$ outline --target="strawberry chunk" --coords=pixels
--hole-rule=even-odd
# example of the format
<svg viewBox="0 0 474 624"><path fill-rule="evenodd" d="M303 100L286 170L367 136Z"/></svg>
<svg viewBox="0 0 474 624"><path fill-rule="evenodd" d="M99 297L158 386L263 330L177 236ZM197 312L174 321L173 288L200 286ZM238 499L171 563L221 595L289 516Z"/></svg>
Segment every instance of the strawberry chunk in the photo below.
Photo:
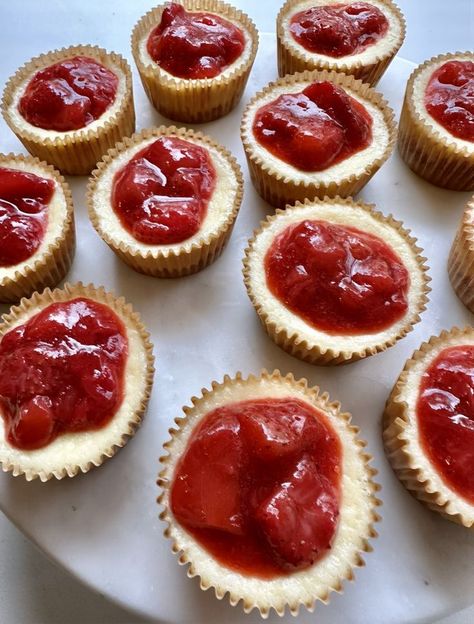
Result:
<svg viewBox="0 0 474 624"><path fill-rule="evenodd" d="M238 419L231 414L217 419L211 419L198 432L181 461L174 480L171 499L172 510L178 521L197 528L217 529L233 534L243 534L243 519L241 511L241 499L240 476L243 460L243 448Z"/></svg>
<svg viewBox="0 0 474 624"><path fill-rule="evenodd" d="M260 505L255 514L255 519L275 557L280 561L282 567L296 569L306 567L322 556L324 552L330 549L338 516L338 496L330 482L318 473L318 469L314 460L305 454L297 463L287 480L276 486L271 495Z"/></svg>
<svg viewBox="0 0 474 624"><path fill-rule="evenodd" d="M246 405L240 419L242 433L250 453L262 461L272 461L279 460L302 451L315 441L318 429L318 423L311 413L305 411L304 406L301 402L289 399L285 401L271 401L267 399L264 403L265 410L261 409L260 401L255 401Z"/></svg>
<svg viewBox="0 0 474 624"><path fill-rule="evenodd" d="M39 396L35 396L19 407L16 418L10 431L10 435L21 448L31 450L42 446L49 442L54 428L54 418L51 401L48 397Z"/></svg>

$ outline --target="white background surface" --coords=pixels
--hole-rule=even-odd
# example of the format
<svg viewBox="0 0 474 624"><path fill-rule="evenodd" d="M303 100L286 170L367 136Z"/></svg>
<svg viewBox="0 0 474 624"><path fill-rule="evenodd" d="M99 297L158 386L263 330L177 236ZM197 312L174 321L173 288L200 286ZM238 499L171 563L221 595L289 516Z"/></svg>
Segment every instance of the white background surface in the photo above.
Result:
<svg viewBox="0 0 474 624"><path fill-rule="evenodd" d="M137 624L141 621L102 599L82 586L51 564L26 541L4 518L0 515L0 623L5 624L77 624L121 623ZM0 86L16 69L19 62L45 50L38 47L35 35L37 29L42 31L41 41L46 31L51 41L50 49L74 43L98 43L109 49L108 41L113 38L114 26L124 29L123 20L125 15L130 28L139 16L154 4L128 0L126 10L121 12L118 0L102 0L101 7L110 7L110 19L99 24L90 21L88 7L96 3L77 0L26 1L16 2L0 0L0 20L3 25L0 46L1 63L0 72ZM404 12L408 23L407 39L399 55L417 62L441 52L469 49L474 39L474 3L469 0L399 0L399 4ZM269 0L234 0L234 4L240 6L248 12L262 31L272 31L280 2ZM474 622L474 613L464 614L450 619L449 623ZM129 44L126 38L118 51L130 58ZM88 41L79 40L77 33L89 33ZM3 124L0 128L0 150L2 150L2 133L7 131Z"/></svg>

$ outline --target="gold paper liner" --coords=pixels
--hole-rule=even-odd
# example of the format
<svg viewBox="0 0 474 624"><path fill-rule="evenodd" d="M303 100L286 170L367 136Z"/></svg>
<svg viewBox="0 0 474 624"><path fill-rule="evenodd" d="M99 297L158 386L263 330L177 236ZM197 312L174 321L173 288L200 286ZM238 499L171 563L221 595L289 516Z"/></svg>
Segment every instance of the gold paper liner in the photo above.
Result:
<svg viewBox="0 0 474 624"><path fill-rule="evenodd" d="M246 614L256 608L264 619L273 608L280 617L284 615L287 608L292 615L297 615L301 606L305 606L312 613L318 600L327 604L333 591L342 593L344 581L354 580L354 568L366 565L361 555L373 551L368 539L378 537L373 525L381 519L375 509L382 504L376 496L381 487L372 479L378 472L369 465L373 457L365 451L366 442L358 438L359 428L351 424L352 415L341 410L340 402L330 400L329 394L321 391L318 386L309 387L306 379L296 380L291 373L283 377L278 369L270 373L264 369L258 377L250 375L245 379L239 371L233 379L225 375L222 383L212 382L210 390L203 388L201 397L191 397L192 406L183 408L185 416L174 419L177 427L169 430L171 437L164 445L167 455L161 457L160 461L164 467L160 473L157 483L163 490L157 502L165 508L160 517L167 525L163 535L172 540L172 552L178 556L179 565L189 564L187 571L188 577L199 577L201 590L214 589L216 597L220 600L228 593L230 605L235 606L241 601ZM313 405L324 412L330 419L342 421L349 432L358 451L367 479L367 502L371 510L369 523L364 534L359 536L359 544L354 546L344 574L340 576L334 584L329 583L323 592L311 595L304 602L291 596L282 594L278 604L269 600L262 585L266 582L258 579L259 588L254 591L258 598L243 595L238 583L228 582L229 572L224 566L221 583L215 584L198 572L188 550L181 542L175 530L176 523L171 512L168 499L173 476L170 465L173 452L173 446L179 438L183 427L189 421L197 418L195 413L210 394L223 388L251 385L266 380L279 382L288 386L290 393L292 388L304 393Z"/></svg>
<svg viewBox="0 0 474 624"><path fill-rule="evenodd" d="M362 189L388 158L394 147L396 136L396 128L393 112L380 93L373 90L369 85L341 72L307 71L286 76L268 84L265 88L256 94L248 104L243 116L241 126L241 136L252 181L257 191L265 201L275 207L284 208L286 204L291 204L309 199L340 196L345 197L354 195ZM318 171L313 173L314 179L294 181L291 177L284 175L271 164L263 160L255 151L253 146L256 141L253 135L250 110L257 101L271 92L276 87L298 83L308 83L329 80L344 89L348 89L377 107L382 111L389 136L389 142L382 156L369 162L362 173L348 175L335 182L325 183L317 180Z"/></svg>
<svg viewBox="0 0 474 624"><path fill-rule="evenodd" d="M80 464L66 463L61 470L34 470L8 460L1 460L1 464L3 472L12 472L13 476L25 475L27 482L37 478L44 482L53 478L60 479L67 477L73 477L80 473L87 473L91 468L99 466L109 458L113 457L120 448L124 446L135 433L140 425L149 400L153 381L154 367L153 347L150 341L150 336L142 322L139 315L123 297L117 297L103 288L80 282L74 284L65 283L64 288L51 291L49 288L40 294L35 292L30 299L22 299L18 306L13 306L8 314L3 315L0 327L0 340L22 316L36 309L40 310L53 303L67 301L77 297L86 297L108 306L122 319L128 321L139 334L142 342L143 349L146 353L147 368L146 377L146 386L138 409L131 414L126 427L123 431L121 437L108 447L98 450L96 455L89 460Z"/></svg>
<svg viewBox="0 0 474 624"><path fill-rule="evenodd" d="M469 53L456 52L437 56L425 62L413 71L408 81L402 110L399 125L398 148L401 156L410 169L421 177L435 185L448 189L460 191L467 191L474 190L474 151L470 153L466 146L461 146L444 137L420 115L416 112L414 104L414 84L420 74L430 65L464 56Z"/></svg>
<svg viewBox="0 0 474 624"><path fill-rule="evenodd" d="M451 248L448 260L448 272L451 283L458 297L469 310L474 314L474 197L468 203L464 211L461 221Z"/></svg>
<svg viewBox="0 0 474 624"><path fill-rule="evenodd" d="M0 280L0 302L9 303L17 302L23 297L29 296L35 291L40 291L47 287L55 287L65 276L69 270L75 253L75 229L73 203L70 189L64 178L51 166L34 157L11 154L4 155L0 154L0 166L14 167L14 163L23 163L41 167L47 175L53 178L57 186L57 192L63 192L66 208L66 213L61 232L56 238L52 240L42 254L31 264L25 266L20 270L11 267L11 276L6 276Z"/></svg>
<svg viewBox="0 0 474 624"><path fill-rule="evenodd" d="M303 203L297 202L295 206L289 206L284 210L277 209L276 213L267 217L254 232L253 237L249 240L243 261L243 269L244 281L249 297L265 330L271 339L280 347L294 357L316 365L337 365L350 363L386 350L410 332L415 324L420 321L420 314L425 310L430 290L428 283L430 279L427 274L426 258L421 255L423 251L417 244L416 240L400 221L395 220L392 215L386 216L376 210L374 205L356 202L350 198L326 198L322 200L307 200ZM266 299L258 297L253 288L251 274L251 257L256 239L268 227L281 216L301 207L328 204L333 205L344 204L349 211L353 208L361 208L377 221L390 226L407 242L416 257L419 269L423 275L423 286L418 298L416 309L410 310L406 322L396 335L374 346L357 350L341 350L334 348L327 348L316 343L311 344L306 340L301 338L297 332L289 326L278 324L266 310Z"/></svg>
<svg viewBox="0 0 474 624"><path fill-rule="evenodd" d="M34 58L21 67L8 81L3 94L2 111L5 121L30 153L55 166L64 174L77 175L88 175L104 153L125 136L132 134L135 128L135 114L134 110L131 72L127 61L121 56L115 53L109 53L97 46L79 45L48 52ZM80 130L65 132L60 136L53 138L40 138L35 134L32 126L25 121L25 125L18 125L11 115L14 96L21 84L40 70L60 61L78 55L84 55L95 59L107 67L112 66L119 67L118 80L125 80L126 88L120 107L116 114L95 129L84 128Z"/></svg>
<svg viewBox="0 0 474 624"><path fill-rule="evenodd" d="M219 0L179 0L186 10L211 12L239 23L252 38L252 46L249 58L245 63L240 64L228 75L220 75L210 79L184 79L175 77L161 69L157 64L147 65L142 61L139 51L139 43L160 21L163 10L166 5L161 5L151 10L140 19L134 28L131 39L132 51L146 94L157 111L172 120L189 123L202 123L212 121L225 115L233 109L241 99L256 55L258 44L258 32L252 20L243 12Z"/></svg>
<svg viewBox="0 0 474 624"><path fill-rule="evenodd" d="M406 429L410 419L410 409L415 407L407 404L403 399L403 393L409 372L416 363L425 359L429 358L432 350L446 343L450 338L467 336L472 338L474 334L472 326L461 330L455 326L449 331L443 330L439 336L432 336L428 342L423 342L420 346L407 361L391 392L386 404L383 416L383 440L386 455L395 473L401 482L411 494L430 509L440 514L447 519L474 530L474 508L470 518L461 512L456 504L457 495L453 493L451 499L447 494L451 489L446 485L443 492L438 491L427 475L410 453Z"/></svg>
<svg viewBox="0 0 474 624"><path fill-rule="evenodd" d="M291 34L285 33L282 22L289 12L303 0L287 0L278 14L277 22L278 69L280 77L290 74L307 70L316 70L339 71L353 76L372 86L376 85L402 45L406 32L406 26L404 17L398 6L390 0L382 0L387 9L398 19L401 28L399 36L393 43L390 49L381 54L375 55L371 63L363 63L359 60L351 60L351 56L347 56L347 61L339 65L334 61L329 60L316 53L294 49L288 42Z"/></svg>
<svg viewBox="0 0 474 624"><path fill-rule="evenodd" d="M196 273L212 263L219 257L229 239L242 201L243 191L243 179L241 169L230 152L210 137L190 129L161 126L157 128L145 129L120 143L110 150L98 164L90 179L87 194L87 201L90 221L101 238L105 241L118 257L136 271L156 277L169 278L179 277ZM102 226L99 216L101 207L96 200L97 186L101 177L115 158L128 149L152 137L162 136L175 136L202 144L216 149L230 165L238 183L238 189L233 203L225 220L217 231L209 233L204 239L192 243L191 247L186 248L186 241L183 241L181 249L160 249L158 244L155 251L149 250L145 252L138 247L134 248L123 241L118 244Z"/></svg>

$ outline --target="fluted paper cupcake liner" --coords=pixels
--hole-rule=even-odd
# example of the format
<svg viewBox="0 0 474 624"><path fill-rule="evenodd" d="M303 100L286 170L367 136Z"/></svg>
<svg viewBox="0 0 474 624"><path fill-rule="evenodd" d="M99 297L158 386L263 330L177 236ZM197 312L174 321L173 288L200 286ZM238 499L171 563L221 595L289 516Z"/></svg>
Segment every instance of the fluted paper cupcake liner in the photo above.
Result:
<svg viewBox="0 0 474 624"><path fill-rule="evenodd" d="M445 485L441 488L437 487L423 465L417 459L411 450L411 445L415 444L421 454L425 455L418 440L413 440L406 432L412 418L417 418L414 414L415 406L409 405L405 399L404 394L409 374L415 365L425 360L429 364L433 350L444 346L448 347L454 343L449 343L450 339L460 339L458 344L462 344L463 337L474 338L474 328L468 327L462 330L455 327L449 331L443 330L439 336L432 336L428 342L424 342L406 363L388 398L383 416L383 440L386 455L396 475L411 494L430 509L440 514L445 518L469 528L474 529L474 505L459 503L459 497L452 492L449 486ZM467 506L471 508L470 513L466 511Z"/></svg>
<svg viewBox="0 0 474 624"><path fill-rule="evenodd" d="M48 52L34 58L19 69L8 81L3 94L2 111L5 121L30 153L58 168L63 174L78 175L88 175L105 152L125 136L132 134L135 128L135 116L133 99L131 71L127 61L120 55L108 52L96 46L79 45ZM99 126L89 130L87 126L79 130L65 132L53 138L40 138L34 131L34 127L26 122L18 124L11 114L11 110L17 90L26 79L31 78L39 71L49 66L77 55L84 55L94 59L112 70L116 67L121 71L118 75L119 80L125 80L125 92L117 112Z"/></svg>
<svg viewBox="0 0 474 624"><path fill-rule="evenodd" d="M11 303L19 301L23 297L28 297L35 291L40 291L47 287L55 287L65 276L69 270L75 253L75 232L73 202L70 188L64 179L52 166L35 158L10 153L6 155L0 155L0 166L14 167L15 163L30 164L34 168L39 167L44 170L45 175L53 179L57 186L57 191L63 194L66 207L66 214L59 235L51 241L39 257L30 264L26 264L20 269L11 268L11 273L0 280L0 302Z"/></svg>
<svg viewBox="0 0 474 624"><path fill-rule="evenodd" d="M426 308L429 291L426 258L422 256L423 250L417 245L417 241L400 221L395 220L392 215L386 216L376 210L374 205L356 202L350 198L326 198L322 200L307 200L303 203L297 202L295 206L288 206L285 211L278 209L275 214L267 217L260 225L248 243L243 261L244 282L250 299L265 330L271 339L285 351L297 358L316 365L337 365L350 363L386 350L410 332L415 324L421 320L420 315ZM396 334L388 338L382 339L375 345L363 348L344 348L328 347L320 343L316 334L311 341L301 336L298 331L289 325L277 320L268 309L268 299L254 289L252 274L252 261L256 240L271 224L280 218L306 207L329 205L345 205L348 211L355 209L361 209L376 221L389 226L402 237L412 251L422 276L422 285L414 307L408 311L406 321ZM302 221L308 218L301 214ZM295 315L289 309L288 315ZM334 335L334 343L338 337Z"/></svg>
<svg viewBox="0 0 474 624"><path fill-rule="evenodd" d="M375 509L382 503L375 496L380 487L372 480L377 471L370 466L371 456L364 450L366 443L358 438L359 429L351 424L351 415L342 411L339 402L331 402L328 394L317 387L309 387L305 379L297 380L290 374L283 377L278 370L270 374L264 369L259 377L251 375L245 379L240 372L233 379L226 375L222 383L212 382L211 390L203 389L202 396L191 398L192 406L183 408L185 416L174 420L178 428L170 429L171 439L163 445L168 454L160 458L164 467L159 476L158 483L163 491L157 502L165 508L160 517L166 523L165 536L172 540L172 549L181 565L190 564L187 571L188 577L198 577L202 590L213 588L218 599L222 599L227 593L231 605L235 607L241 600L246 614L256 608L265 619L273 608L282 617L287 609L295 616L302 605L312 612L317 601L328 603L331 591L342 592L344 581L354 579L354 568L364 565L363 554L373 550L368 540L377 536L374 525L380 518ZM310 568L290 575L268 580L243 575L220 565L211 555L199 547L199 557L190 543L192 539L176 521L170 508L170 490L173 479L173 463L185 449L186 438L199 421L199 410L206 410L206 402L213 396L222 394L222 404L232 402L232 390L237 387L249 388L249 398L253 398L252 389L264 385L278 384L288 387L288 395L300 397L325 413L344 445L344 457L350 457L350 461L357 465L356 476L352 477L350 484L342 484L341 505L344 500L344 488L350 487L353 496L356 480L360 488L359 499L363 507L359 515L360 527L352 528L342 514L329 558L337 550L338 556L334 555L334 569L326 573L329 578L323 578L319 562ZM302 579L310 574L314 582L299 583L296 590L290 581L294 576ZM214 563L210 570L209 559ZM346 550L343 557L341 550Z"/></svg>
<svg viewBox="0 0 474 624"><path fill-rule="evenodd" d="M87 200L90 220L99 235L122 260L138 272L157 277L170 278L185 276L199 271L214 262L222 252L230 236L242 201L243 189L243 180L240 168L232 154L211 138L201 133L190 129L163 126L156 128L146 129L124 140L107 153L93 173L88 185ZM216 230L197 240L190 245L184 241L173 248L162 248L158 244L155 249L146 251L138 247L134 247L123 241L118 242L104 227L100 218L101 207L97 199L97 190L101 177L113 161L123 152L153 137L159 138L163 136L174 136L217 150L230 166L237 182L237 189L234 200L230 207L226 218Z"/></svg>
<svg viewBox="0 0 474 624"><path fill-rule="evenodd" d="M448 260L448 272L451 283L458 297L469 310L474 313L474 199L471 199L465 209L455 238L453 242Z"/></svg>
<svg viewBox="0 0 474 624"><path fill-rule="evenodd" d="M454 142L455 138L451 140L441 134L423 117L416 111L414 101L414 85L419 76L428 66L437 64L442 61L448 62L466 54L458 52L456 53L442 54L427 61L414 70L408 81L399 125L398 148L401 156L405 162L416 174L435 185L448 189L460 191L474 190L474 151L469 151L467 147Z"/></svg>
<svg viewBox="0 0 474 624"><path fill-rule="evenodd" d="M340 71L353 76L372 86L376 85L397 53L405 38L406 29L404 16L397 5L390 0L383 0L383 4L390 10L391 14L396 15L400 25L400 33L389 48L382 53L376 54L370 62L363 62L353 59L352 55L348 55L343 63L339 63L325 56L298 48L291 45L291 34L284 30L283 21L291 10L300 4L302 0L287 0L279 12L277 19L277 31L278 65L279 75L283 76L306 70L315 70Z"/></svg>
<svg viewBox="0 0 474 624"><path fill-rule="evenodd" d="M309 199L338 196L343 197L353 196L361 190L389 157L394 147L396 136L396 128L393 112L380 93L373 90L369 85L341 72L324 71L306 71L286 76L269 84L250 101L244 113L241 125L241 136L252 181L257 191L265 201L276 207L282 208L286 205ZM344 175L339 181L325 182L318 178L318 172L311 173L311 179L293 180L290 175L283 174L269 162L262 159L256 152L253 146L256 140L253 135L251 110L254 104L278 87L300 83L303 87L317 81L330 81L374 105L382 111L389 138L387 146L382 155L370 161L361 173Z"/></svg>
<svg viewBox="0 0 474 624"><path fill-rule="evenodd" d="M136 407L128 414L122 430L115 433L105 446L95 449L94 454L86 459L77 462L67 458L59 458L56 465L47 469L40 465L35 465L35 455L43 450L42 448L35 451L23 451L10 446L4 439L0 441L0 464L4 472L10 472L15 476L24 475L27 481L38 478L43 482L55 478L73 477L80 473L87 473L91 468L99 466L109 458L113 457L120 448L124 446L135 433L141 422L148 403L153 381L154 367L153 349L149 335L142 322L138 313L134 311L131 305L126 303L123 297L118 298L101 287L97 288L91 284L85 285L80 282L76 284L66 284L63 289L45 290L42 294L34 293L30 299L22 299L19 305L12 307L9 313L4 315L0 327L0 340L12 327L25 322L35 314L53 303L65 302L78 297L86 297L110 307L124 323L126 328L130 328L137 332L145 364L145 369L140 380L143 385L143 390L134 400ZM61 435L50 444L60 444ZM81 433L68 435L81 435Z"/></svg>
<svg viewBox="0 0 474 624"><path fill-rule="evenodd" d="M146 94L158 112L172 120L189 123L202 123L212 121L225 115L233 109L241 99L256 55L258 44L258 32L254 24L246 14L219 0L178 0L189 11L202 11L214 13L239 24L251 38L251 49L249 57L245 62L238 63L233 71L208 79L186 79L175 77L164 71L155 62L153 65L144 63L139 50L140 43L161 20L162 13L166 5L161 5L153 9L143 16L135 26L132 35L132 51Z"/></svg>

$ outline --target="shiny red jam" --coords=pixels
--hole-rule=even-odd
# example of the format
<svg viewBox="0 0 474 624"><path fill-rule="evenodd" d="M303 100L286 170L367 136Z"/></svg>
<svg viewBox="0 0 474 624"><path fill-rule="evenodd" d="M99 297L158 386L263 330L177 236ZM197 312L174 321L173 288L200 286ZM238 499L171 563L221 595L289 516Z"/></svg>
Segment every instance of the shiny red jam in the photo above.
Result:
<svg viewBox="0 0 474 624"><path fill-rule="evenodd" d="M44 238L48 220L47 207L52 198L55 188L54 181L28 172L4 167L0 167L0 267L10 267L18 264L28 259L36 252Z"/></svg>
<svg viewBox="0 0 474 624"><path fill-rule="evenodd" d="M449 61L436 70L431 77L425 90L425 105L427 110L432 117L455 137L468 141L474 142L474 61Z"/></svg>
<svg viewBox="0 0 474 624"><path fill-rule="evenodd" d="M381 39L387 32L389 24L383 12L375 6L364 2L356 2L349 4L336 4L313 7L295 14L290 21L290 32L296 41L308 51L336 58L356 54L361 52Z"/></svg>
<svg viewBox="0 0 474 624"><path fill-rule="evenodd" d="M323 557L330 549L336 532L339 514L342 450L339 438L323 413L300 400L289 397L274 399L257 399L234 403L217 408L206 415L193 433L176 469L171 490L171 508L176 519L208 552L226 567L251 576L270 578L308 567Z"/></svg>
<svg viewBox="0 0 474 624"><path fill-rule="evenodd" d="M38 72L28 84L19 102L19 112L32 125L43 129L63 132L81 129L99 118L114 102L118 86L118 77L110 70L92 58L77 56L50 66Z"/></svg>
<svg viewBox="0 0 474 624"><path fill-rule="evenodd" d="M420 441L425 452L436 470L447 485L471 504L474 504L474 346L452 346L443 350L425 371L420 384L419 395L416 408Z"/></svg>
<svg viewBox="0 0 474 624"><path fill-rule="evenodd" d="M403 263L390 246L378 237L348 226L315 220L306 220L289 226L275 238L267 252L264 260L267 284L272 294L290 310L316 329L335 334L353 335L379 332L389 327L403 317L407 310L408 304L409 275Z"/></svg>
<svg viewBox="0 0 474 624"><path fill-rule="evenodd" d="M252 130L258 142L275 156L301 170L311 172L325 170L368 146L372 139L372 118L363 105L349 95L341 88L328 81L314 82L299 93L281 95L275 100L261 107L256 113Z"/></svg>
<svg viewBox="0 0 474 624"><path fill-rule="evenodd" d="M134 238L143 243L153 245L166 245L178 243L186 240L198 232L207 213L208 203L214 190L216 181L216 173L208 149L176 137L161 137L136 154L114 177L112 193L112 205L123 226Z"/></svg>
<svg viewBox="0 0 474 624"><path fill-rule="evenodd" d="M244 50L245 42L243 31L231 22L214 14L199 12L187 12L182 5L175 3L170 3L163 11L160 24L151 31L147 43L147 50L152 59L163 69L176 77L188 79L202 79L215 77L237 60Z"/></svg>
<svg viewBox="0 0 474 624"><path fill-rule="evenodd" d="M115 414L123 399L124 372L128 350L128 345L124 324L108 306L86 298L78 298L65 302L51 304L26 322L5 334L0 343L0 410L4 420L7 440L14 447L30 450L46 446L59 435L70 432L93 431L106 425Z"/></svg>

